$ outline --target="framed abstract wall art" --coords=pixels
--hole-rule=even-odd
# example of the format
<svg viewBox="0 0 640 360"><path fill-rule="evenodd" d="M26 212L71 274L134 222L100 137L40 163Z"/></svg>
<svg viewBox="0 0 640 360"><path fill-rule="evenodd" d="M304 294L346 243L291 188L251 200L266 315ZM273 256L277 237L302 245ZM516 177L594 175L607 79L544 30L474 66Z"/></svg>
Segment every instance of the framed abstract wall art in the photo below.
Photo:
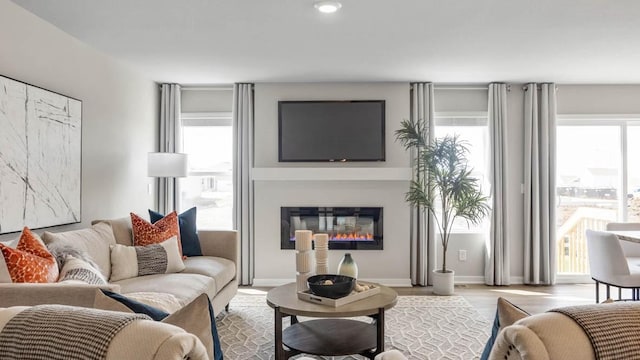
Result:
<svg viewBox="0 0 640 360"><path fill-rule="evenodd" d="M6 77L0 75L0 234L19 231L25 226L33 229L80 222L81 218L81 145L82 101Z"/></svg>

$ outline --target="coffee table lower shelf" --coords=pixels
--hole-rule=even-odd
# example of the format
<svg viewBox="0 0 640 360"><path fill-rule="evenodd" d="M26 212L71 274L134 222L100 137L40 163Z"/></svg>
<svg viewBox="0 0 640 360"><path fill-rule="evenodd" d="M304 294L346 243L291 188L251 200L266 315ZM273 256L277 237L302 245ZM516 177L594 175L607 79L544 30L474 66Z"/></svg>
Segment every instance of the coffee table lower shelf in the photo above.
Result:
<svg viewBox="0 0 640 360"><path fill-rule="evenodd" d="M283 344L289 348L298 352L316 355L334 356L356 354L367 354L377 346L376 335L377 329L376 324L367 323L362 321L346 319L318 319L299 322L283 330Z"/></svg>

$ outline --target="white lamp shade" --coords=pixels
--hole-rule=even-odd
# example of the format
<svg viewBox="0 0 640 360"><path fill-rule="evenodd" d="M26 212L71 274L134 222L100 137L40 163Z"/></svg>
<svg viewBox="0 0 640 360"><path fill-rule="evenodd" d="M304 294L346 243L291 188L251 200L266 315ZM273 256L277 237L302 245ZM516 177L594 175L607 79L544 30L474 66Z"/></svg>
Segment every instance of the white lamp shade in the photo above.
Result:
<svg viewBox="0 0 640 360"><path fill-rule="evenodd" d="M186 177L188 170L188 163L187 154L179 153L165 153L160 152L156 153L148 153L148 177Z"/></svg>

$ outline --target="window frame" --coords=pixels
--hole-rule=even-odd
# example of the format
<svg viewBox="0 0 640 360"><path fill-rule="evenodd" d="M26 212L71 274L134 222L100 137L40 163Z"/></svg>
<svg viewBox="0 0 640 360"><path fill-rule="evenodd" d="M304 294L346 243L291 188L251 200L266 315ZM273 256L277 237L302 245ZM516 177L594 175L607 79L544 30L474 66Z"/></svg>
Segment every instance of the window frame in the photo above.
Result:
<svg viewBox="0 0 640 360"><path fill-rule="evenodd" d="M485 127L488 135L489 125L488 111L442 111L434 113L434 133L438 126L459 127ZM483 221L484 225L478 226L472 226L463 230L459 228L453 228L450 234L461 235L486 235L489 230L489 217ZM488 167L481 173L485 176L488 176L489 169L490 153L490 143L488 148L484 148L486 165ZM490 188L493 185L487 182ZM486 193L490 196L490 191ZM471 123L473 119L477 120Z"/></svg>
<svg viewBox="0 0 640 360"><path fill-rule="evenodd" d="M628 178L628 126L640 126L640 114L564 114L556 116L556 127L563 126L614 126L619 127L620 141L620 162L618 165L621 170L620 181L618 185L621 200L618 204L618 212L620 215L619 221L627 222L628 218L628 208L626 195L629 189Z"/></svg>
<svg viewBox="0 0 640 360"><path fill-rule="evenodd" d="M625 199L618 203L618 212L622 220L618 221L624 221L628 220L627 201L626 195L628 190L628 159L628 147L627 140L628 136L627 131L629 126L640 126L640 114L556 114L556 128L560 126L620 126L620 161L621 177L619 185L619 189L621 192L621 199ZM556 279L557 283L583 283L591 281L590 274L560 273L556 273ZM554 241L558 242L557 235Z"/></svg>
<svg viewBox="0 0 640 360"><path fill-rule="evenodd" d="M180 125L181 129L188 127L213 127L217 126L232 127L233 123L232 112L182 112L180 115ZM224 171L194 171L188 168L187 177L202 177L225 176L229 175L233 176L233 164L231 169ZM181 203L183 199L179 198L177 202ZM184 143L184 134L182 140Z"/></svg>

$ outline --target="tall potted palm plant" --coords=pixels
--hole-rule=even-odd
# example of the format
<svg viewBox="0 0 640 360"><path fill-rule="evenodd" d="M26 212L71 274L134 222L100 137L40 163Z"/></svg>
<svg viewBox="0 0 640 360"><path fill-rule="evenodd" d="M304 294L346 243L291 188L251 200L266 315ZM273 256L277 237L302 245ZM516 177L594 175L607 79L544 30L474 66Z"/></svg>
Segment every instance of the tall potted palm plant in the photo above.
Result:
<svg viewBox="0 0 640 360"><path fill-rule="evenodd" d="M468 167L467 155L469 150L467 143L456 136L448 136L436 139L430 144L425 131L425 122L421 120L402 120L400 129L395 131L396 139L404 145L405 150L413 150L414 170L417 176L411 182L409 190L405 196L406 201L433 215L436 229L439 233L442 247L442 268L434 270L433 281L434 293L441 295L453 295L454 283L454 271L447 268L446 256L453 224L457 218L465 219L468 224L479 224L489 212L488 197L483 195L478 179L471 176L472 169Z"/></svg>

